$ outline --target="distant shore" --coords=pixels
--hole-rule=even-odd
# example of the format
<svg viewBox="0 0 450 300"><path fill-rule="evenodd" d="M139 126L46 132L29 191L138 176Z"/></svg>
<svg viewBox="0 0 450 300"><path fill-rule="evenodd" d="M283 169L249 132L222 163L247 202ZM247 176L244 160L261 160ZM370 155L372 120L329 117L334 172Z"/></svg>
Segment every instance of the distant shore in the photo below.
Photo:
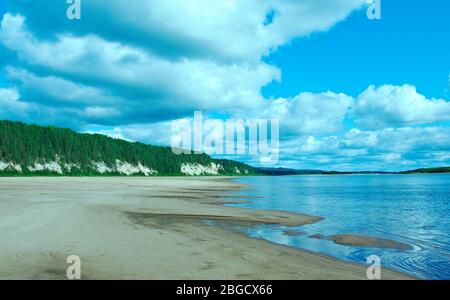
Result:
<svg viewBox="0 0 450 300"><path fill-rule="evenodd" d="M300 175L398 175L421 174L450 174L450 167L439 167L437 168L426 168L410 170L397 172L383 171L335 171L313 170L300 170L296 169L276 168L255 168L259 173L270 176L277 176Z"/></svg>
<svg viewBox="0 0 450 300"><path fill-rule="evenodd" d="M120 177L94 178L34 177L30 178L0 178L1 197L0 202L0 279L65 279L67 266L66 259L69 255L78 255L82 262L82 279L366 279L367 266L344 262L330 257L256 239L226 229L228 225L254 226L258 224L278 224L295 227L320 221L320 217L302 215L286 212L235 208L221 205L228 202L225 193L244 188L226 177L180 177L128 178ZM406 275L383 269L382 279L411 279Z"/></svg>

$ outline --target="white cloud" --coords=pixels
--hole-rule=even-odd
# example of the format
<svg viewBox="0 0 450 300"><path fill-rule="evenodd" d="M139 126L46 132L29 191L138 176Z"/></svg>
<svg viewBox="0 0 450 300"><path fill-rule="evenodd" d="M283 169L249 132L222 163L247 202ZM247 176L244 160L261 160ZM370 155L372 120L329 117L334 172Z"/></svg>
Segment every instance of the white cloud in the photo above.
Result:
<svg viewBox="0 0 450 300"><path fill-rule="evenodd" d="M156 122L158 123L144 124L139 124L120 126L116 126L108 128L99 128L96 126L91 128L87 128L85 132L90 133L94 133L103 134L114 138L118 138L126 140L135 142L137 141L150 144L157 145L161 145L170 146L171 142L171 122ZM182 120L178 120L179 122Z"/></svg>
<svg viewBox="0 0 450 300"><path fill-rule="evenodd" d="M120 115L120 112L118 111L114 108L104 107L95 106L93 107L89 107L85 108L84 112L88 117L95 118L105 118L116 117Z"/></svg>
<svg viewBox="0 0 450 300"><path fill-rule="evenodd" d="M136 0L131 4L124 0L97 1L93 0L82 5L88 17L84 18L77 35L72 35L63 30L58 32L58 26L45 27L54 34L50 39L40 39L25 27L26 19L20 15L5 14L1 23L0 38L2 44L17 53L22 62L45 68L61 75L51 75L44 78L33 77L24 70L19 74L13 74L27 87L42 90L54 98L88 101L90 94L106 101L123 98L129 102L128 110L130 116L148 111L166 111L215 110L219 109L231 112L258 108L263 103L261 88L274 80L280 79L280 70L261 61L261 57L299 36L304 36L316 31L326 30L363 4L363 0L313 0L297 1L251 0L247 1L221 0L216 1L202 0L183 1L179 0L158 1ZM104 91L76 82L71 82L75 77L90 82L101 82L103 86L109 86L110 91ZM114 40L106 38L99 25L105 20L116 35ZM176 58L161 52L158 48L161 44L167 46L166 52L182 49ZM61 89L50 88L57 85L65 86L69 92L61 96ZM194 47L198 53L182 52L186 45ZM270 25L264 22L271 11L274 17ZM136 35L133 43L126 39L130 32ZM77 86L80 95L89 94L82 100L75 93ZM30 8L17 4L23 11ZM73 79L58 78L62 75ZM120 95L114 93L121 88ZM148 39L155 43L147 43Z"/></svg>
<svg viewBox="0 0 450 300"><path fill-rule="evenodd" d="M7 116L10 114L20 114L25 112L30 106L26 103L19 101L20 97L19 92L15 88L10 89L0 88L0 116Z"/></svg>
<svg viewBox="0 0 450 300"><path fill-rule="evenodd" d="M154 111L158 108L154 106L158 101L165 106L184 107L196 109L229 109L253 107L262 100L260 88L275 79L279 77L279 69L261 62L256 64L243 63L239 64L219 64L211 60L188 59L173 61L158 57L141 49L116 42L110 42L93 35L78 37L67 35L60 35L56 41L39 41L26 30L24 17L5 14L1 26L0 37L3 44L12 50L17 51L22 60L28 63L46 67L58 72L74 76L81 76L85 79L105 81L112 85L125 85L131 90L137 88L147 91L140 103L140 108L146 105L151 105ZM161 95L159 100L154 98L155 93Z"/></svg>
<svg viewBox="0 0 450 300"><path fill-rule="evenodd" d="M418 128L407 127L395 129L390 128L372 131L363 131L356 129L350 130L340 135L322 137L319 141L313 137L309 137L300 148L308 152L322 153L325 152L333 152L340 149L367 149L372 151L391 152L402 153L419 150L443 150L450 149L450 128L440 127L432 127Z"/></svg>
<svg viewBox="0 0 450 300"><path fill-rule="evenodd" d="M146 40L162 40L166 45L182 48L186 45L202 49L201 53L205 56L234 61L239 60L258 62L261 57L269 52L299 36L305 36L313 32L328 29L337 22L345 18L350 12L364 4L365 0L245 0L192 0L188 1L180 0L134 0L132 4L126 0L109 0L107 4L101 0L92 0L84 4L84 11L88 11L91 16L103 16L111 27L121 27L140 35L142 43ZM264 24L267 16L272 10L275 16L271 24Z"/></svg>
<svg viewBox="0 0 450 300"><path fill-rule="evenodd" d="M300 162L309 161L324 165L330 169L338 170L343 167L342 163L364 170L381 168L387 170L401 170L404 164L418 166L427 159L429 164L439 164L448 159L448 149L450 149L450 128L442 127L417 128L407 127L395 129L386 129L371 131L364 131L353 129L338 135L325 136L320 138L312 136L297 139L295 143L291 141L284 152L289 158ZM328 158L327 162L322 160Z"/></svg>
<svg viewBox="0 0 450 300"><path fill-rule="evenodd" d="M371 86L358 97L357 102L354 108L354 115L356 119L356 123L362 126L372 128L377 128L389 126L398 127L419 124L424 124L442 121L450 121L450 103L442 99L428 99L423 95L417 92L415 87L410 85L396 86L388 85L384 85L378 88Z"/></svg>
<svg viewBox="0 0 450 300"><path fill-rule="evenodd" d="M39 95L44 95L51 98L54 101L61 102L67 104L123 104L122 100L110 95L106 91L96 88L87 86L70 81L54 76L50 76L40 77L24 69L16 68L9 66L5 69L9 78L21 82L21 89ZM41 101L46 100L39 97Z"/></svg>
<svg viewBox="0 0 450 300"><path fill-rule="evenodd" d="M330 92L316 94L310 93L302 93L291 99L286 99L282 98L272 101L266 110L263 115L268 118L273 119L279 119L283 128L287 134L299 134L322 133L327 133L337 131L341 129L345 117L349 109L353 103L353 99L347 95Z"/></svg>

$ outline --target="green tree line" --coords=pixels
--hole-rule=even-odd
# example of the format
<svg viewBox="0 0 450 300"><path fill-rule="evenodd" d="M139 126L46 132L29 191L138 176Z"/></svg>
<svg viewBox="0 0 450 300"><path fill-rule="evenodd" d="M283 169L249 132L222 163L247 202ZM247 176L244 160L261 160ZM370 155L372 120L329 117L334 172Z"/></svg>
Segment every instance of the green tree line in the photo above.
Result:
<svg viewBox="0 0 450 300"><path fill-rule="evenodd" d="M205 154L187 154L175 155L170 147L162 147L143 144L138 142L134 143L97 134L81 134L69 129L31 125L20 122L0 121L0 162L13 163L20 165L23 169L22 174L26 175L31 173L27 167L40 162L58 161L60 165L69 164L75 164L81 167L67 172L63 175L99 175L96 169L92 167L93 162L104 162L110 166L114 166L117 160L135 165L139 163L145 166L158 171L158 175L181 175L181 166L184 162L208 166L212 163L217 163L223 166L222 175L236 175L236 169L240 171L242 175L246 174L255 174L256 170L245 164L229 160L216 160ZM9 175L19 173L10 169L0 170L0 175ZM40 171L32 174L47 175L57 175L47 171ZM115 172L110 175L120 175Z"/></svg>

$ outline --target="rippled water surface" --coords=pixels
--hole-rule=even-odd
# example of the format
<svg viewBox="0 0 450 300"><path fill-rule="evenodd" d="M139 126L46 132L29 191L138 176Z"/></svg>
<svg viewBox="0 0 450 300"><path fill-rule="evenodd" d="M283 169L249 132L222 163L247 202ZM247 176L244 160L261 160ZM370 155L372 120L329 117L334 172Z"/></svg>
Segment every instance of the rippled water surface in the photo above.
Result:
<svg viewBox="0 0 450 300"><path fill-rule="evenodd" d="M297 228L303 235L289 236L283 233L287 228L266 225L246 231L252 236L263 238L274 242L322 253L345 260L365 263L367 258L374 254L380 257L383 265L421 278L434 279L450 279L450 175L378 175L329 176L256 177L244 178L237 180L250 186L248 190L238 192L237 198L241 195L259 197L252 199L252 203L235 205L235 206L266 209L284 210L324 217L325 221ZM331 235L347 233L380 237L413 245L414 250L405 251L337 245L333 241L314 239L308 236L315 234Z"/></svg>

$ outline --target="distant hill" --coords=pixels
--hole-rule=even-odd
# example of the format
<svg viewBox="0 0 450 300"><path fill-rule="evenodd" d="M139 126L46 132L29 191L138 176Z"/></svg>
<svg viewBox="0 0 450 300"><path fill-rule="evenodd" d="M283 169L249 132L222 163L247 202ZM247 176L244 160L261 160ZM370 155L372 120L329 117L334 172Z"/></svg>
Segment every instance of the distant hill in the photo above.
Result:
<svg viewBox="0 0 450 300"><path fill-rule="evenodd" d="M271 176L278 176L301 175L357 175L359 174L364 175L364 174L368 175L373 174L373 175L400 174L408 174L431 173L450 173L450 167L442 167L438 168L428 168L412 170L401 172L395 172L373 171L353 171L355 172L347 171L343 172L337 171L310 170L301 170L285 168L255 168L258 172L264 175Z"/></svg>
<svg viewBox="0 0 450 300"><path fill-rule="evenodd" d="M420 173L450 173L450 167L439 167L437 168L425 168L412 170L404 172L401 173L405 174Z"/></svg>
<svg viewBox="0 0 450 300"><path fill-rule="evenodd" d="M205 154L175 155L170 147L161 147L148 145L140 143L134 143L97 134L81 134L71 130L54 127L45 127L34 125L28 125L21 122L0 121L0 176L21 176L44 175L85 176L178 176L189 175L193 176L208 175L252 175L257 174L256 170L250 166L235 161L214 159Z"/></svg>
<svg viewBox="0 0 450 300"><path fill-rule="evenodd" d="M393 174L392 172L370 171L347 172L332 171L316 170L304 170L284 168L255 168L259 173L270 176L278 176L301 175L340 175L363 174Z"/></svg>
<svg viewBox="0 0 450 300"><path fill-rule="evenodd" d="M319 175L324 173L324 171L316 170L301 170L285 168L256 168L256 170L260 173L264 175L273 176L279 176L298 175Z"/></svg>

